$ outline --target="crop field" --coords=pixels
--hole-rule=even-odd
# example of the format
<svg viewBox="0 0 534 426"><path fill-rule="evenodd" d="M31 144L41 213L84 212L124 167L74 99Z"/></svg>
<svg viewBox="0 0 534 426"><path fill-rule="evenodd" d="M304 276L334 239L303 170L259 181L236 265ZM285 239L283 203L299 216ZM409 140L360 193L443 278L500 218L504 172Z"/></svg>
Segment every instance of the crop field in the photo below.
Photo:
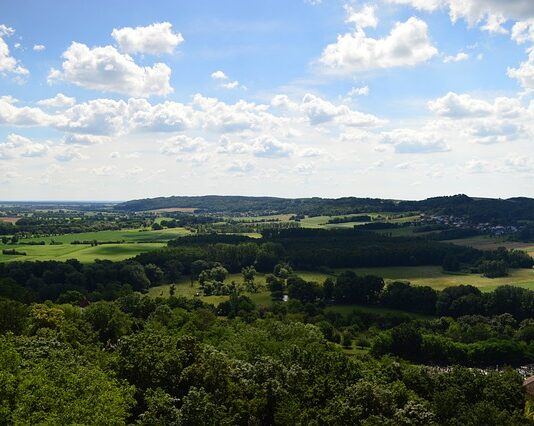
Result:
<svg viewBox="0 0 534 426"><path fill-rule="evenodd" d="M534 243L527 243L511 241L508 241L502 238L485 236L477 236L475 237L461 239L451 240L446 241L454 244L467 246L475 248L481 250L493 250L499 247L504 247L508 249L517 249L524 250L534 255Z"/></svg>
<svg viewBox="0 0 534 426"><path fill-rule="evenodd" d="M21 217L0 217L0 222L11 223L13 224L17 222L20 218Z"/></svg>
<svg viewBox="0 0 534 426"><path fill-rule="evenodd" d="M52 240L69 244L73 241L87 241L91 240L104 241L115 241L136 242L165 242L177 237L189 234L191 232L184 228L170 228L157 231L142 229L131 229L112 231L104 231L66 234L48 237L39 237L21 240L21 243L32 241L44 241L48 243Z"/></svg>

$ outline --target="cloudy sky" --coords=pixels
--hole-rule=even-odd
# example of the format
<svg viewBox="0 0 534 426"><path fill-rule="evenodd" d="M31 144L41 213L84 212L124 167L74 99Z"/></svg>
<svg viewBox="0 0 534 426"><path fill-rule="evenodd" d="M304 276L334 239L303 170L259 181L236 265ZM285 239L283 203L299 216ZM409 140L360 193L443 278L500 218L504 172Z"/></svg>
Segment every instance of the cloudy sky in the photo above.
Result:
<svg viewBox="0 0 534 426"><path fill-rule="evenodd" d="M412 199L459 193L477 196L534 196L534 0L383 0L366 2L329 0L140 1L136 0L100 1L3 0L0 4L0 200L120 200L153 196L219 194L338 197L347 195Z"/></svg>

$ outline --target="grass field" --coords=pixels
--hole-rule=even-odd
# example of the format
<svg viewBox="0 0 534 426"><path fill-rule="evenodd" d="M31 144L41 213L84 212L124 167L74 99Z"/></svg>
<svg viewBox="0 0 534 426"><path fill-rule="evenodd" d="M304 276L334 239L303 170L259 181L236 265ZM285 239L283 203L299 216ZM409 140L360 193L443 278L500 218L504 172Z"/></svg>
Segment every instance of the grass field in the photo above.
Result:
<svg viewBox="0 0 534 426"><path fill-rule="evenodd" d="M0 246L0 249L5 248L14 248L20 252L25 252L27 256L7 255L0 254L0 262L13 261L17 260L22 261L51 260L64 261L70 259L77 259L82 262L86 263L91 262L97 259L119 261L133 257L141 253L153 250L165 246L165 243L132 243L130 244L107 244L92 247L88 245L78 245L64 244L60 245L30 246L21 245L11 246Z"/></svg>
<svg viewBox="0 0 534 426"><path fill-rule="evenodd" d="M82 262L91 262L97 259L103 259L118 261L133 257L141 253L160 248L165 246L167 241L182 235L186 235L191 232L183 228L174 228L157 231L147 230L133 230L105 231L59 235L52 237L40 237L22 240L18 245L0 245L0 249L14 249L20 252L25 252L27 256L7 255L0 254L0 262L20 260L30 261L39 260L55 260L62 261L74 258ZM121 241L125 241L125 244L102 244L97 246L70 244L74 240ZM47 245L25 245L24 243L31 241L45 241ZM51 240L64 243L60 245L49 245Z"/></svg>
<svg viewBox="0 0 534 426"><path fill-rule="evenodd" d="M440 267L434 266L424 266L422 267L396 267L374 268L357 268L352 270L360 275L376 275L384 277L385 281L402 280L409 281L416 285L428 285L437 290L441 290L447 287L463 284L469 284L479 288L483 291L493 291L497 286L508 284L534 290L534 270L523 269L511 271L509 276L500 278L491 279L475 274L456 274L444 273ZM176 284L176 294L188 297L194 297L200 290L197 282L191 287L189 277L183 277ZM321 283L328 277L336 276L317 272L303 271L295 272L306 280ZM245 293L258 304L267 305L271 304L270 293L265 289L258 293L251 294ZM169 297L170 284L149 289L149 294L154 297ZM227 296L199 296L204 302L217 304L227 299ZM225 282L229 282L244 283L241 274L230 274ZM265 274L258 274L255 281L260 284L265 284ZM336 309L352 311L353 307L348 305ZM335 274L344 270L340 268Z"/></svg>
<svg viewBox="0 0 534 426"><path fill-rule="evenodd" d="M512 284L527 288L534 289L534 269L523 269L511 270L508 276L499 278L490 279L477 274L449 273L444 273L441 267L435 266L419 266L417 267L396 267L374 268L361 268L353 269L357 274L362 275L369 274L381 276L386 280L405 280L417 285L426 285L438 290L455 285L466 284L472 285L479 288L483 291L490 291L499 285Z"/></svg>

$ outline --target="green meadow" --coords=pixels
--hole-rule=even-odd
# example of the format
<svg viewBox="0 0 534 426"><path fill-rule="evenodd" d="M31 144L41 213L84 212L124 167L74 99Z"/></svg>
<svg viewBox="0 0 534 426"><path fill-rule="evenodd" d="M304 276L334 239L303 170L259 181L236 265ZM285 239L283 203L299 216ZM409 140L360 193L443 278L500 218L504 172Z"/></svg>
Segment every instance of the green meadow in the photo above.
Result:
<svg viewBox="0 0 534 426"><path fill-rule="evenodd" d="M434 266L420 266L412 267L359 268L350 269L360 275L376 275L384 277L386 282L397 280L408 281L415 285L426 285L438 290L442 290L448 287L463 284L468 284L479 288L484 292L493 290L498 286L508 284L534 290L534 270L524 269L511 270L507 277L490 279L476 274L459 274L444 273L440 267ZM204 302L216 304L229 298L225 296L202 296L198 282L191 283L189 277L183 276L175 285L175 294L187 297L200 297ZM265 274L258 274L255 281L263 288L257 293L244 293L259 305L271 305L270 293L265 286ZM297 274L306 280L321 283L328 277L336 278L334 275L346 269L338 269L333 274L305 271L296 271ZM151 288L148 293L154 297L169 297L171 284ZM233 281L239 284L244 283L241 274L230 274L225 282L229 283ZM353 310L355 306L341 307L342 313L347 313Z"/></svg>
<svg viewBox="0 0 534 426"><path fill-rule="evenodd" d="M21 240L17 245L0 245L0 249L14 249L19 252L24 252L27 256L15 255L6 255L0 254L0 262L20 260L30 261L39 260L55 260L62 261L73 258L83 262L91 262L97 259L103 259L115 261L121 261L135 256L141 253L164 247L168 240L191 233L186 228L172 228L158 231L148 230L131 230L105 231L69 234L65 234L51 237L40 237ZM82 241L89 241L96 240L100 242L124 241L124 243L101 244L94 246L87 244L70 244L75 240ZM31 245L23 244L32 241L45 241L47 245ZM50 245L51 241L63 243L56 245Z"/></svg>

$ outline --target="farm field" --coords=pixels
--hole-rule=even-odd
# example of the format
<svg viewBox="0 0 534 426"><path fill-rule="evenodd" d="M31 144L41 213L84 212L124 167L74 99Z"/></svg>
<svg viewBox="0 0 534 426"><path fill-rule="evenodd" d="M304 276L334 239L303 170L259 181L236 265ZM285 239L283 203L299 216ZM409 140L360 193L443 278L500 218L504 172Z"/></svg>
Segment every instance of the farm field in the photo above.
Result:
<svg viewBox="0 0 534 426"><path fill-rule="evenodd" d="M45 241L48 243L52 240L64 243L70 243L77 240L82 241L88 240L109 241L144 242L165 242L170 240L179 236L190 234L190 231L184 228L170 228L157 231L141 229L129 229L113 231L104 231L80 233L66 234L49 237L39 237L27 239L22 239L21 243L32 241Z"/></svg>
<svg viewBox="0 0 534 426"><path fill-rule="evenodd" d="M347 217L348 216L353 216L368 215L375 219L379 216L382 216L387 222L396 223L402 223L420 220L420 214L412 214L400 217L396 217L397 213L391 213L383 212L379 213L373 212L369 213L358 213L335 216L323 216L307 217L300 220L301 227L306 228L323 228L327 229L342 228L352 228L355 226L363 224L367 222L351 222L332 224L327 223L330 219ZM404 230L409 228L400 228ZM394 229L387 231L396 231ZM410 230L408 234L412 233Z"/></svg>
<svg viewBox="0 0 534 426"><path fill-rule="evenodd" d="M499 247L504 247L508 249L519 249L524 250L534 256L534 243L527 243L511 241L507 241L501 238L484 236L477 236L475 237L462 239L448 240L444 242L454 243L452 244L462 245L475 248L481 250L493 250Z"/></svg>

